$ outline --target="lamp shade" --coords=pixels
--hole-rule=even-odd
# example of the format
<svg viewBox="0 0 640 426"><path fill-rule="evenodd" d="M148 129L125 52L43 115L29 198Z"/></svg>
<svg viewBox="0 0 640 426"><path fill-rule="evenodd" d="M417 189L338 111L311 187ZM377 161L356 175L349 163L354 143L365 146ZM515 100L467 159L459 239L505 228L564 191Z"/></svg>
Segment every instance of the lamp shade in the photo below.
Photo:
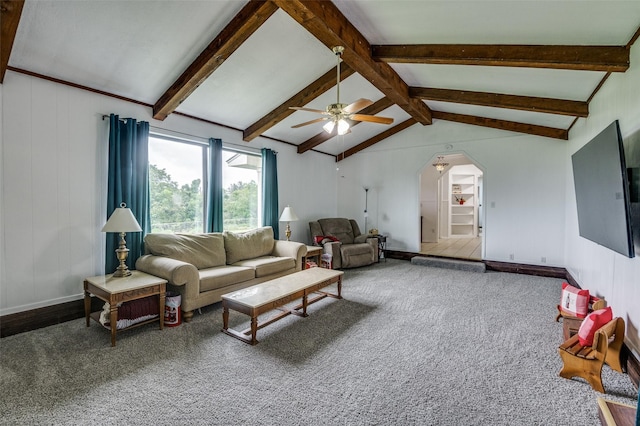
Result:
<svg viewBox="0 0 640 426"><path fill-rule="evenodd" d="M126 232L143 232L139 224L130 209L126 208L126 204L122 203L120 207L115 209L102 229L101 232L115 232L119 233Z"/></svg>
<svg viewBox="0 0 640 426"><path fill-rule="evenodd" d="M297 215L295 213L291 208L290 206L286 206L283 211L279 221L284 222L289 222L298 221L299 219Z"/></svg>

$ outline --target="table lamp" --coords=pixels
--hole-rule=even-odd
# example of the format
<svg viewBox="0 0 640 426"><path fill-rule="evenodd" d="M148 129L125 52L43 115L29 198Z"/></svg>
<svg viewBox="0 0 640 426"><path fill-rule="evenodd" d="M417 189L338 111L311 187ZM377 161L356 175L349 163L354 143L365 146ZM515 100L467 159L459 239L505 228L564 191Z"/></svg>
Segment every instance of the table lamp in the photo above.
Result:
<svg viewBox="0 0 640 426"><path fill-rule="evenodd" d="M279 221L283 222L287 222L286 230L285 233L287 241L290 241L291 231L289 223L293 221L298 221L299 219L292 209L287 205L284 209L280 218Z"/></svg>
<svg viewBox="0 0 640 426"><path fill-rule="evenodd" d="M117 258L120 263L113 275L113 277L123 277L130 276L131 272L126 264L129 250L126 247L125 237L127 232L143 232L139 224L130 209L126 208L126 204L123 202L111 215L101 231L104 232L115 232L120 234L119 248L115 250Z"/></svg>

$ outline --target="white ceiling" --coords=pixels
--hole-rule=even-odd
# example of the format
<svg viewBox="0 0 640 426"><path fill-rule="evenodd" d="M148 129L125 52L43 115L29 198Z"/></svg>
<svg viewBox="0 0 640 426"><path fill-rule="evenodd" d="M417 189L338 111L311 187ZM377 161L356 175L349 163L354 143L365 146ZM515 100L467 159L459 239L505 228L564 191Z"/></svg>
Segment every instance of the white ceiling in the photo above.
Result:
<svg viewBox="0 0 640 426"><path fill-rule="evenodd" d="M154 103L247 3L239 0L178 1L136 0L132 1L74 0L39 1L26 0L9 62L10 67L70 82L150 104ZM371 44L460 44L627 45L640 24L640 1L534 0L471 1L393 0L333 0L334 4ZM278 10L198 88L175 111L243 130L335 66L335 56L331 51L283 11ZM409 86L440 88L587 101L604 76L604 72L456 65L389 64ZM567 129L575 117L442 102L424 101L433 110ZM322 131L320 123L292 130L291 125L317 118L312 112L297 112L266 131L264 135L298 145ZM316 150L336 155L387 129L386 125L361 123L339 141L334 138L318 146ZM376 101L385 96L363 77L355 73L340 84L341 101L347 104L361 97ZM337 100L334 88L307 104L309 108L321 109ZM394 118L394 126L411 117L397 105L377 114Z"/></svg>

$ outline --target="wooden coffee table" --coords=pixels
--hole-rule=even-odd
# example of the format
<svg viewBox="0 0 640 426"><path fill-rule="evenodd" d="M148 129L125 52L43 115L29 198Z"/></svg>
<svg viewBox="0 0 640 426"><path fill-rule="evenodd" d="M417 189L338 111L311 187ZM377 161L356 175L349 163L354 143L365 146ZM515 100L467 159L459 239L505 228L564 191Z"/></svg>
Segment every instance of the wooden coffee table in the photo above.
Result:
<svg viewBox="0 0 640 426"><path fill-rule="evenodd" d="M258 330L288 315L292 314L307 317L307 306L326 297L341 299L342 279L343 272L329 269L314 267L259 284L228 294L222 295L223 317L223 332L244 342L253 345L258 343L256 336ZM246 330L240 332L229 328L229 309L243 313L251 317L251 326ZM259 325L257 317L262 314L275 309L283 311ZM321 289L337 282L337 294L320 291ZM302 297L302 303L290 309L285 309L281 307ZM310 300L308 296L314 293L318 295Z"/></svg>

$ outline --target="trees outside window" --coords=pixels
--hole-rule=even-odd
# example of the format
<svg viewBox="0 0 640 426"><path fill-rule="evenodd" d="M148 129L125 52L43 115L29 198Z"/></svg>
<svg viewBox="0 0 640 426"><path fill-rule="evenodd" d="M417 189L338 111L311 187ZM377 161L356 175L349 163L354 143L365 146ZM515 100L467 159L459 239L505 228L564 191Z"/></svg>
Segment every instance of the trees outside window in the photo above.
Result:
<svg viewBox="0 0 640 426"><path fill-rule="evenodd" d="M205 231L204 216L206 171L208 158L208 145L195 142L175 140L154 135L149 138L149 164L151 229L153 233L198 233ZM241 231L260 227L261 207L261 159L258 155L223 149L223 229L230 231Z"/></svg>
<svg viewBox="0 0 640 426"><path fill-rule="evenodd" d="M236 152L223 149L223 184L224 190L223 213L223 226L226 231L242 231L255 228L260 226L261 210L260 200L261 188L261 156Z"/></svg>

